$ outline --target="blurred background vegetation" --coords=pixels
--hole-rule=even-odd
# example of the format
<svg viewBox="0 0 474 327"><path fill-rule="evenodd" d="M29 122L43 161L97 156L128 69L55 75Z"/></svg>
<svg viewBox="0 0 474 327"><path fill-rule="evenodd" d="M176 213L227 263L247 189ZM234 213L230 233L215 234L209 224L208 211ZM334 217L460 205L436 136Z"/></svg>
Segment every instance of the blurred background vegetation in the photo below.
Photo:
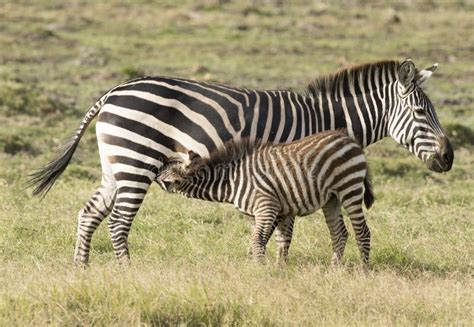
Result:
<svg viewBox="0 0 474 327"><path fill-rule="evenodd" d="M0 117L3 127L0 133L0 151L9 155L40 156L51 151L63 139L92 103L107 89L128 79L146 75L168 75L205 80L256 88L303 90L314 77L354 64L384 59L400 59L411 58L421 67L440 62L440 68L428 87L428 92L438 110L441 121L456 147L472 146L474 136L473 99L473 3L466 1L346 1L334 2L312 1L256 1L180 1L180 6L171 1L110 1L104 2L62 1L3 1L0 6ZM95 149L90 138L84 147L90 156ZM10 182L19 176L3 176ZM12 159L3 155L2 160Z"/></svg>
<svg viewBox="0 0 474 327"><path fill-rule="evenodd" d="M170 322L221 323L220 316L230 312L231 322L263 324L324 321L335 324L350 321L409 324L472 322L474 200L474 2L470 1L281 1L277 0L229 1L17 1L4 0L0 2L0 277L0 320L30 323L114 323L113 316L123 314L125 305L138 311L137 316L122 318L129 322L165 323ZM379 60L411 58L421 69L439 61L439 68L429 82L426 90L456 151L453 170L443 175L428 171L424 164L389 138L366 149L374 178L376 202L368 217L373 237L373 267L378 274L367 279L360 275L324 273L308 267L326 267L330 256L329 237L321 216L298 220L288 271L283 273L268 268L258 268L256 276L245 264L248 241L247 221L232 208L192 201L184 209L176 197L165 194L153 187L135 222L130 238L132 256L137 260L133 278L95 269L93 274L72 274L66 264L71 261L75 229L74 216L99 183L100 169L93 125L86 133L67 171L43 202L33 201L23 187L26 174L52 158L55 148L75 130L87 109L108 89L135 76L166 75L213 81L251 88L305 90L308 83L317 76L354 64ZM101 226L93 242L92 260L101 266L114 261L113 254L105 226ZM278 292L279 296L261 295L252 288L228 289L227 275L242 276L241 284L262 283L260 287ZM298 291L301 311L280 311L273 301L287 301L285 286ZM205 287L196 291L188 280L208 275L211 270L217 279L205 279ZM354 307L360 290L372 294L366 307ZM349 263L359 262L353 239L346 254ZM149 278L155 279L164 292L146 287ZM123 304L107 302L119 296L131 299ZM313 292L328 295L315 304ZM163 307L153 301L153 297L165 296ZM80 285L72 291L67 285L72 279ZM254 310L252 295L263 303ZM89 283L104 293L99 296L89 288ZM269 271L273 278L266 284L262 281ZM128 283L141 292L129 294ZM181 296L192 299L181 308ZM141 275L145 271L158 271L157 275ZM108 282L117 287L109 295ZM249 321L251 313L260 318ZM103 309L109 316L96 314Z"/></svg>

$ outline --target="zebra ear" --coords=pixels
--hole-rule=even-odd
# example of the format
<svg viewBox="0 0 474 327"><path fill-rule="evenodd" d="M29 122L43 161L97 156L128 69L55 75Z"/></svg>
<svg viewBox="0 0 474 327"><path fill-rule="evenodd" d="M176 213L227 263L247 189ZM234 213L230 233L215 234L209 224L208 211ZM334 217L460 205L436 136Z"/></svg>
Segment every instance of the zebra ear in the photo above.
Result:
<svg viewBox="0 0 474 327"><path fill-rule="evenodd" d="M407 88L413 82L415 77L416 71L415 65L411 59L406 59L400 66L398 74L398 80L403 87Z"/></svg>
<svg viewBox="0 0 474 327"><path fill-rule="evenodd" d="M192 164L200 161L203 158L198 154L196 153L191 150L188 153L188 159L190 164Z"/></svg>
<svg viewBox="0 0 474 327"><path fill-rule="evenodd" d="M431 76L438 66L438 63L435 63L434 65L430 67L417 72L416 76L415 81L418 86L423 86L421 85L427 81Z"/></svg>

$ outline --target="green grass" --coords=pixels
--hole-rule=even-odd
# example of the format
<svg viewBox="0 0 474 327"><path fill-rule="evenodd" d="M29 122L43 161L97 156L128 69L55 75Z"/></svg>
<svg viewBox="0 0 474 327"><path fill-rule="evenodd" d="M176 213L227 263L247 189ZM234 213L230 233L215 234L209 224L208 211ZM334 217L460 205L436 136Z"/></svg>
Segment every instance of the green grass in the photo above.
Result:
<svg viewBox="0 0 474 327"><path fill-rule="evenodd" d="M403 2L390 4L356 2L339 6L300 1L281 6L273 2L246 2L186 1L178 6L171 1L65 3L46 1L3 1L0 5L0 218L0 325L166 325L170 324L215 325L471 325L474 318L473 279L474 257L474 133L473 6L468 2ZM77 212L99 184L100 169L93 125L89 128L67 171L44 200L33 199L24 186L26 174L53 157L54 148L73 132L85 112L106 89L137 75L159 74L207 80L263 89L287 88L302 91L312 78L347 65L388 58L412 58L419 67L441 63L426 89L455 148L455 161L452 171L444 175L428 171L424 164L388 138L366 150L373 173L376 202L366 216L372 232L371 271L366 274L359 270L359 258L352 231L342 269L329 269L330 239L321 213L297 220L288 267L276 266L274 242L269 245L268 264L260 267L248 260L249 230L248 219L229 206L184 199L163 193L154 184L135 220L130 237L131 267L117 267L105 223L94 235L90 269L82 270L72 266Z"/></svg>

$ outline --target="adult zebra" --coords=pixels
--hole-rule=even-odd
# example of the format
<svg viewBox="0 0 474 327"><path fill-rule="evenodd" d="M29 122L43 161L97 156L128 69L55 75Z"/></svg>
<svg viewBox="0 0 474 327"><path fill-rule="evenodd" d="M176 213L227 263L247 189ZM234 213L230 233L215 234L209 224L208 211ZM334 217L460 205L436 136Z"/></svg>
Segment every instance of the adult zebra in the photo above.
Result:
<svg viewBox="0 0 474 327"><path fill-rule="evenodd" d="M65 169L89 123L98 114L96 129L102 168L102 184L78 214L77 237L74 260L83 263L88 262L91 236L103 219L109 215L108 223L115 254L119 261L130 258L127 240L132 223L149 187L163 163L168 157L178 157L186 161L190 150L205 158L214 149L223 147L225 142L231 140L237 142L244 137L264 143L287 143L327 129L344 128L365 147L389 135L425 162L432 171L441 172L450 170L453 160L452 148L442 130L431 102L420 87L433 73L438 65L419 71L411 60L402 62L388 61L367 64L340 71L336 74L318 79L309 85L306 94L286 91L257 91L169 77L146 77L127 82L110 90L88 111L75 135L66 143L55 159L31 175L31 185L35 187L33 195L45 194Z"/></svg>

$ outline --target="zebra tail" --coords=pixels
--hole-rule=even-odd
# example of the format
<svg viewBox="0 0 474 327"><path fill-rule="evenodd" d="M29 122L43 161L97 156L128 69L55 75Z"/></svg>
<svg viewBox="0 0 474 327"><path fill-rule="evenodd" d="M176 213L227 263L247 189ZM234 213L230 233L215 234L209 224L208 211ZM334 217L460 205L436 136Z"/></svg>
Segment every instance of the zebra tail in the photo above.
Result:
<svg viewBox="0 0 474 327"><path fill-rule="evenodd" d="M367 171L364 181L364 186L365 190L364 195L364 202L367 209L370 209L373 204L375 199L372 185L371 178L368 168Z"/></svg>
<svg viewBox="0 0 474 327"><path fill-rule="evenodd" d="M89 110L84 117L81 124L74 135L66 141L63 145L58 148L55 159L46 164L45 166L34 171L28 175L29 179L26 183L26 188L35 187L32 193L34 196L41 195L44 197L67 167L87 127L98 113L104 104L108 96L109 92L108 92L100 98Z"/></svg>

